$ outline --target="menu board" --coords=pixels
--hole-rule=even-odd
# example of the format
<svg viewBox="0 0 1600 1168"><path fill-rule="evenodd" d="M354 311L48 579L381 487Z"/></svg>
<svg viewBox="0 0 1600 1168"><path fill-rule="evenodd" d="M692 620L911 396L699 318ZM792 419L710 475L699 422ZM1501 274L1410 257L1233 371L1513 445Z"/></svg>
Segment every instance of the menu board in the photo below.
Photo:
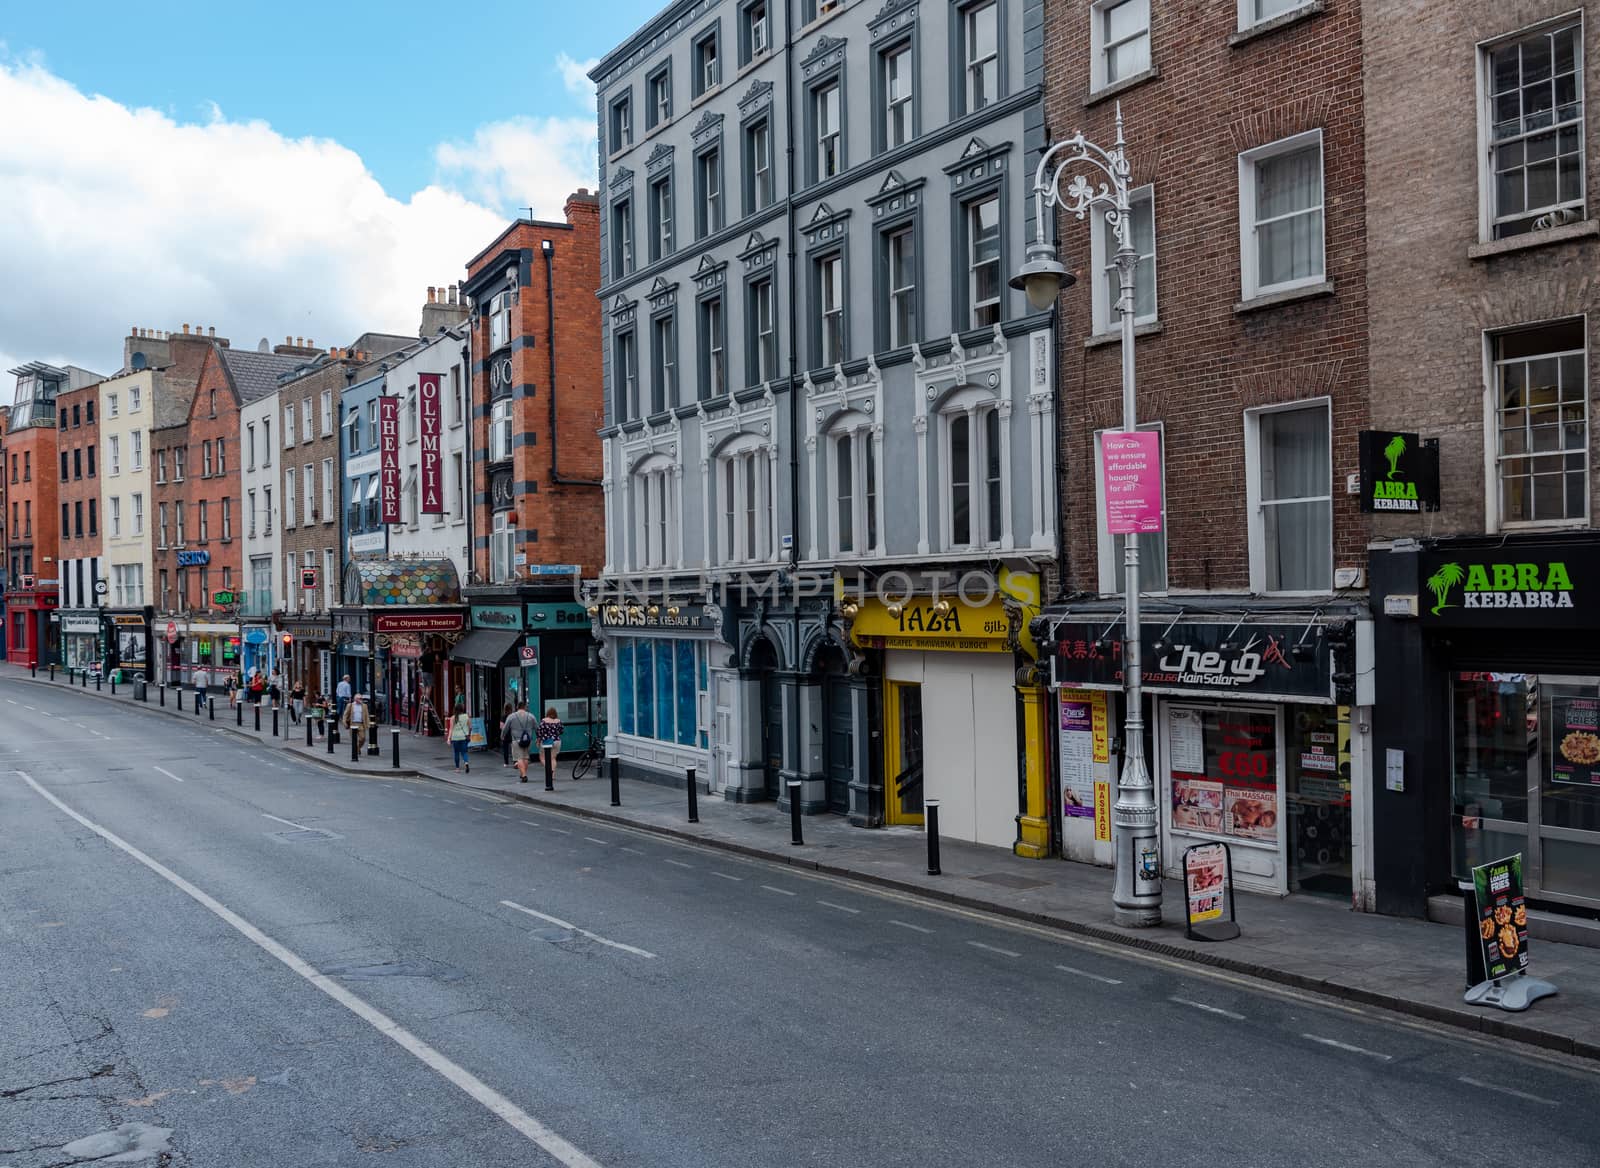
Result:
<svg viewBox="0 0 1600 1168"><path fill-rule="evenodd" d="M1191 924L1220 918L1223 913L1226 866L1226 849L1221 843L1194 847L1186 850L1184 858L1184 876L1188 901L1188 919Z"/></svg>
<svg viewBox="0 0 1600 1168"><path fill-rule="evenodd" d="M1225 711L1195 708L1167 707L1167 758L1171 783L1171 826L1173 830L1210 834L1263 843L1277 843L1279 816L1277 725L1274 714L1264 711Z"/></svg>
<svg viewBox="0 0 1600 1168"><path fill-rule="evenodd" d="M1554 747L1551 762L1551 780L1557 783L1600 786L1600 697L1554 696L1550 700L1551 725Z"/></svg>
<svg viewBox="0 0 1600 1168"><path fill-rule="evenodd" d="M1486 979L1495 980L1525 971L1529 960L1527 917L1522 878L1522 856L1518 855L1473 868L1472 873L1478 919L1478 933L1483 953Z"/></svg>

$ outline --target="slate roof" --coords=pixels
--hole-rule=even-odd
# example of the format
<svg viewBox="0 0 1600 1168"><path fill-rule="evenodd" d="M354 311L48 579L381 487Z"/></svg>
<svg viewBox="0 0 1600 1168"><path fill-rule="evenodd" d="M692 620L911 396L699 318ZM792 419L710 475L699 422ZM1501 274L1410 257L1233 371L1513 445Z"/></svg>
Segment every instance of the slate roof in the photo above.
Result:
<svg viewBox="0 0 1600 1168"><path fill-rule="evenodd" d="M303 356L292 356L248 350L237 350L230 348L219 348L218 352L243 404L258 400L276 391L280 375L294 370L314 359Z"/></svg>

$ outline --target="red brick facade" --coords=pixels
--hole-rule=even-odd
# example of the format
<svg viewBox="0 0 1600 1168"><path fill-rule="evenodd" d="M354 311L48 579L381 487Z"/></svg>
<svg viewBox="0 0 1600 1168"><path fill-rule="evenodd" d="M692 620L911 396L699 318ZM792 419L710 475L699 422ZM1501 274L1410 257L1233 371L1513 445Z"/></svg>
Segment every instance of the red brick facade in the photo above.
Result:
<svg viewBox="0 0 1600 1168"><path fill-rule="evenodd" d="M1164 423L1170 591L1250 591L1251 583L1246 494L1246 410L1327 396L1332 402L1333 567L1358 567L1365 562L1366 527L1344 480L1358 468L1357 432L1367 424L1367 317L1361 11L1357 0L1326 0L1269 30L1240 35L1236 0L1151 5L1151 75L1114 93L1091 94L1091 4L1073 0L1046 7L1047 126L1052 143L1081 128L1093 143L1111 144L1120 100L1134 184L1153 184L1159 326L1143 326L1136 347L1139 421ZM1064 216L1058 224L1065 262L1080 278L1059 300L1063 536L1069 564L1069 587L1092 592L1098 589L1094 432L1121 425L1120 346L1092 335L1091 284L1106 277L1092 269L1089 227ZM1271 302L1241 303L1240 153L1309 131L1320 131L1323 148L1326 286Z"/></svg>
<svg viewBox="0 0 1600 1168"><path fill-rule="evenodd" d="M525 554L528 564L579 564L585 576L597 574L604 559L604 516L600 444L595 436L603 418L600 306L594 294L599 282L599 209L596 197L580 190L566 201L564 224L520 219L469 263L467 289L475 304L472 350L475 527L474 568L479 580L491 579L490 540L496 511L507 511L507 499L491 499L497 475L503 480L508 463L490 463L490 423L497 395L511 392L512 414L509 509L517 518L513 554ZM493 298L510 287L502 273L514 266L518 271L507 344L495 345L490 320ZM491 363L510 364L509 380L491 379ZM547 294L545 240L551 243L549 281L553 301ZM551 413L552 351L554 358L554 434ZM550 328L553 302L554 336Z"/></svg>
<svg viewBox="0 0 1600 1168"><path fill-rule="evenodd" d="M102 479L112 471L108 453L99 436L100 386L96 383L80 389L59 393L56 404L58 415L64 411L67 420L66 429L57 429L57 455L54 469L59 476L57 518L60 524L59 550L55 553L59 562L99 557L102 552L102 524L106 519L100 513ZM129 453L120 451L119 464Z"/></svg>

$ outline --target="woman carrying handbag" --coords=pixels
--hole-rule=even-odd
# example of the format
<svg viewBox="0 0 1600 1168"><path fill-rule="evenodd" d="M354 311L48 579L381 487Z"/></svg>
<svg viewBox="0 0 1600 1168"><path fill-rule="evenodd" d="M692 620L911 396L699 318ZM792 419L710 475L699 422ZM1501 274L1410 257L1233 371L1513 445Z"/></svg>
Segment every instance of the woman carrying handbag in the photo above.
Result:
<svg viewBox="0 0 1600 1168"><path fill-rule="evenodd" d="M454 770L459 772L465 769L465 773L470 773L469 751L471 732L471 720L465 709L464 701L458 698L450 721L449 736L454 758Z"/></svg>

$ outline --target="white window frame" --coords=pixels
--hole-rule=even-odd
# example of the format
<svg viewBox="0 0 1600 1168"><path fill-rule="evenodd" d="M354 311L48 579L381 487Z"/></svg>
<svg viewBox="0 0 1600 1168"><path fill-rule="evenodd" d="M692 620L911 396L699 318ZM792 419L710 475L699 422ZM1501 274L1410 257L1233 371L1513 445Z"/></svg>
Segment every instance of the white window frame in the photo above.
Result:
<svg viewBox="0 0 1600 1168"><path fill-rule="evenodd" d="M315 434L315 424L312 406L312 399L308 396L303 399L301 413L301 441L307 443L313 441Z"/></svg>
<svg viewBox="0 0 1600 1168"><path fill-rule="evenodd" d="M846 302L847 292L844 279L844 255L842 251L819 257L816 262L817 274L819 344L818 349L820 367L833 366L845 360L846 344L847 310Z"/></svg>
<svg viewBox="0 0 1600 1168"><path fill-rule="evenodd" d="M1483 333L1483 358L1486 389L1484 435L1486 532L1546 530L1589 527L1592 512L1593 466L1590 451L1593 439L1587 345L1589 317L1580 314L1586 346L1583 350L1553 350L1539 357L1550 358L1582 354L1585 383L1583 395L1585 440L1579 451L1550 451L1549 455L1579 453L1583 454L1586 488L1583 492L1585 507L1583 516L1549 520L1509 520L1505 518L1501 486L1501 464L1506 458L1531 457L1527 455L1504 456L1500 452L1501 416L1499 370L1504 365L1541 358L1516 358L1496 360L1495 340L1509 332L1520 332L1543 325L1558 325L1574 318L1559 317L1508 330Z"/></svg>
<svg viewBox="0 0 1600 1168"><path fill-rule="evenodd" d="M283 526L285 530L293 529L296 525L296 477L293 467L288 467L284 475L282 500L283 506Z"/></svg>
<svg viewBox="0 0 1600 1168"><path fill-rule="evenodd" d="M229 542L232 538L231 509L231 498L225 496L220 501L221 537L224 542Z"/></svg>
<svg viewBox="0 0 1600 1168"><path fill-rule="evenodd" d="M247 459L245 469L253 472L256 468L256 427L253 422L246 425L246 447Z"/></svg>
<svg viewBox="0 0 1600 1168"><path fill-rule="evenodd" d="M464 521L465 485L465 459L463 451L456 451L451 454L452 466L452 475L450 487L450 501L449 514L454 521Z"/></svg>
<svg viewBox="0 0 1600 1168"><path fill-rule="evenodd" d="M828 546L835 558L864 559L885 555L881 443L871 418L853 409L835 419L827 431L827 474L825 503L828 513ZM851 547L843 547L840 512L846 500L841 483L841 441L850 439L850 489L848 498L851 509Z"/></svg>
<svg viewBox="0 0 1600 1168"><path fill-rule="evenodd" d="M106 400L107 402L106 413L108 417L119 417L119 395L115 393L108 393Z"/></svg>
<svg viewBox="0 0 1600 1168"><path fill-rule="evenodd" d="M143 496L142 492L135 492L130 495L132 516L132 535L141 537L144 533L144 519Z"/></svg>
<svg viewBox="0 0 1600 1168"><path fill-rule="evenodd" d="M980 309L992 308L997 322L1003 318L1006 277L1004 270L1006 221L999 191L974 198L962 206L962 213L966 219L966 260L968 287L968 328L992 327L992 323L981 324L978 320ZM980 260L978 254L978 225L980 208L991 203L995 206L996 221L995 256L991 259ZM979 301L979 268L991 264L996 268L995 291L993 297Z"/></svg>
<svg viewBox="0 0 1600 1168"><path fill-rule="evenodd" d="M337 592L338 582L336 576L334 561L334 549L325 547L323 551L323 609L331 609L337 602Z"/></svg>
<svg viewBox="0 0 1600 1168"><path fill-rule="evenodd" d="M747 24L747 35L751 61L757 60L768 52L771 46L769 6L765 1L748 6L744 12L744 18Z"/></svg>
<svg viewBox="0 0 1600 1168"><path fill-rule="evenodd" d="M1001 0L983 0L960 10L962 58L962 92L966 101L962 113L972 113L996 103L1002 98L1004 90L998 59L1004 33L1001 17ZM973 31L978 13L986 10L990 13L995 25L995 52L992 56L975 57ZM994 95L985 97L980 105L977 80L991 60L994 64L995 90Z"/></svg>
<svg viewBox="0 0 1600 1168"><path fill-rule="evenodd" d="M112 495L109 499L109 535L114 538L121 537L121 501L119 496Z"/></svg>
<svg viewBox="0 0 1600 1168"><path fill-rule="evenodd" d="M760 384L773 379L777 374L777 351L775 286L774 277L769 276L753 282L751 288L752 319L750 326L755 335L755 383Z"/></svg>
<svg viewBox="0 0 1600 1168"><path fill-rule="evenodd" d="M322 505L323 513L321 517L324 522L331 522L337 515L337 502L335 498L335 491L336 479L333 459L327 458L322 461Z"/></svg>
<svg viewBox="0 0 1600 1168"><path fill-rule="evenodd" d="M774 554L770 446L749 436L733 440L720 452L716 461L715 489L718 496L717 551L721 562L728 564L750 564L771 560Z"/></svg>
<svg viewBox="0 0 1600 1168"><path fill-rule="evenodd" d="M495 351L511 343L511 313L512 293L508 290L503 290L493 296L490 302L489 320L490 332L490 352Z"/></svg>
<svg viewBox="0 0 1600 1168"><path fill-rule="evenodd" d="M271 536L273 530L273 520L272 489L270 485L262 487L263 499L264 526L263 535Z"/></svg>
<svg viewBox="0 0 1600 1168"><path fill-rule="evenodd" d="M130 461L131 471L140 472L144 469L143 430L131 430L130 435L131 442L130 455Z"/></svg>
<svg viewBox="0 0 1600 1168"><path fill-rule="evenodd" d="M1576 24L1575 68L1577 85L1576 104L1582 112L1575 122L1551 123L1523 132L1516 140L1524 142L1530 137L1547 133L1563 125L1576 125L1579 163L1579 197L1575 200L1561 200L1558 182L1557 202L1503 217L1506 223L1548 218L1552 226L1580 219L1587 213L1587 165L1585 60L1584 39L1586 24L1582 9L1477 44L1477 89L1480 208L1479 240L1484 243L1496 239L1495 231L1502 218L1496 214L1496 144L1493 134L1495 119L1491 56L1497 50L1542 34L1557 32ZM1512 233L1499 238L1515 238L1522 233Z"/></svg>
<svg viewBox="0 0 1600 1168"><path fill-rule="evenodd" d="M719 232L726 224L723 208L723 196L721 184L722 168L720 147L713 147L700 154L695 160L699 181L699 193L701 201L701 237Z"/></svg>
<svg viewBox="0 0 1600 1168"><path fill-rule="evenodd" d="M1332 398L1324 396L1244 410L1250 591L1258 595L1289 596L1321 596L1331 593L1337 566L1334 553ZM1327 434L1330 474L1326 499L1329 516L1329 578L1325 588L1305 590L1269 590L1267 584L1264 506L1277 504L1319 501L1324 496L1308 496L1303 498L1274 500L1272 504L1265 504L1262 499L1260 482L1261 460L1259 421L1264 415L1316 408L1323 408L1328 425Z"/></svg>
<svg viewBox="0 0 1600 1168"><path fill-rule="evenodd" d="M1093 432L1096 508L1096 526L1099 591L1103 594L1121 594L1124 589L1124 564L1117 550L1116 538L1107 530L1101 435L1121 432L1119 426L1111 429ZM1142 539L1140 545L1141 595L1165 596L1170 589L1169 556L1163 556L1163 586L1158 589L1145 586L1146 574L1149 564L1149 541ZM1165 471L1166 467L1164 422L1140 424L1139 432L1159 434L1161 439L1162 501L1163 536L1168 535L1167 524Z"/></svg>
<svg viewBox="0 0 1600 1168"><path fill-rule="evenodd" d="M1119 84L1150 71L1153 64L1153 52L1149 0L1094 0L1090 9L1091 35L1091 92L1097 92L1110 85ZM1146 66L1141 70L1135 70L1117 78L1109 78L1110 56L1119 48L1131 44L1141 38L1146 42ZM1108 39L1109 12L1130 3L1142 9L1143 27L1115 42Z"/></svg>
<svg viewBox="0 0 1600 1168"><path fill-rule="evenodd" d="M506 460L513 457L513 440L512 427L513 403L511 399L507 398L494 402L491 407L490 437L490 450L489 457L491 462Z"/></svg>
<svg viewBox="0 0 1600 1168"><path fill-rule="evenodd" d="M492 583L507 583L514 577L514 553L516 530L509 522L509 512L502 511L494 513L490 538L490 574Z"/></svg>
<svg viewBox="0 0 1600 1168"><path fill-rule="evenodd" d="M320 400L320 411L321 437L328 437L332 435L334 427L333 414L333 395L331 390L322 390Z"/></svg>
<svg viewBox="0 0 1600 1168"><path fill-rule="evenodd" d="M917 225L908 222L885 232L884 245L885 280L887 287L886 322L886 339L890 350L906 346L919 339L917 289ZM904 285L896 285L897 249L908 241L911 251L910 282ZM901 335L897 307L903 300L908 302L906 317L906 327L910 335Z"/></svg>
<svg viewBox="0 0 1600 1168"><path fill-rule="evenodd" d="M295 444L295 405L291 403L284 406L283 444L285 449L291 449Z"/></svg>
<svg viewBox="0 0 1600 1168"><path fill-rule="evenodd" d="M1259 25L1283 18L1291 17L1315 8L1320 0L1298 0L1282 11L1260 16L1256 13L1263 0L1238 0L1238 31L1247 31Z"/></svg>
<svg viewBox="0 0 1600 1168"><path fill-rule="evenodd" d="M1095 213L1091 236L1091 267L1093 274L1092 297L1093 327L1096 335L1117 331L1121 323L1121 315L1117 308L1117 298L1113 298L1107 283L1107 275L1116 273L1115 260L1117 245L1114 233L1102 214ZM1137 209L1142 204L1150 204L1152 220L1151 250L1147 257L1141 252L1140 261L1149 260L1151 281L1155 286L1154 311L1145 315L1135 314L1135 326L1157 323L1159 319L1158 245L1154 201L1154 185L1147 184L1129 192L1130 207ZM1138 278L1136 273L1135 298L1137 304Z"/></svg>
<svg viewBox="0 0 1600 1168"><path fill-rule="evenodd" d="M675 468L664 455L647 458L631 474L631 485L634 521L633 526L635 561L637 567L645 569L670 567L674 562L678 523Z"/></svg>
<svg viewBox="0 0 1600 1168"><path fill-rule="evenodd" d="M257 534L257 491L252 487L246 491L248 509L249 513L246 538L255 538Z"/></svg>
<svg viewBox="0 0 1600 1168"><path fill-rule="evenodd" d="M912 42L905 41L883 52L881 65L884 102L883 117L884 149L892 149L915 138L915 95L916 91L915 64L916 60ZM903 92L896 95L891 84L896 78L904 83ZM904 134L896 136L897 115L903 111L901 122ZM903 61L903 70L897 73L890 65L896 61Z"/></svg>
<svg viewBox="0 0 1600 1168"><path fill-rule="evenodd" d="M837 175L845 169L843 150L844 109L842 99L842 79L835 78L812 89L813 123L815 132L814 151L814 172L816 181L821 181ZM832 120L825 118L830 109L829 96L832 100Z"/></svg>
<svg viewBox="0 0 1600 1168"><path fill-rule="evenodd" d="M108 473L111 477L120 475L120 435L111 435L108 439Z"/></svg>
<svg viewBox="0 0 1600 1168"><path fill-rule="evenodd" d="M772 137L770 120L762 120L751 127L751 155L753 172L752 181L752 211L764 210L775 201L775 187L772 170Z"/></svg>
<svg viewBox="0 0 1600 1168"><path fill-rule="evenodd" d="M301 500L303 525L309 526L316 521L316 501L315 465L307 462L302 469Z"/></svg>
<svg viewBox="0 0 1600 1168"><path fill-rule="evenodd" d="M992 394L976 389L967 389L953 395L939 407L938 427L942 473L940 517L942 546L948 551L975 551L1013 547L1013 503L1010 473L1012 455L1009 418L1001 400ZM954 491L955 483L952 444L952 422L963 415L969 420L968 443L969 540L957 543L954 533ZM984 472L987 452L986 417L991 411L998 414L999 452L1000 532L989 531L988 482Z"/></svg>
<svg viewBox="0 0 1600 1168"><path fill-rule="evenodd" d="M129 397L128 414L136 413L140 411L142 404L142 390L140 386L129 386Z"/></svg>
<svg viewBox="0 0 1600 1168"><path fill-rule="evenodd" d="M1245 302L1260 297L1318 285L1327 282L1327 225L1326 152L1322 129L1318 128L1241 152L1238 156L1241 298ZM1262 285L1258 283L1259 255L1257 246L1256 195L1256 169L1259 163L1306 148L1314 143L1319 152L1319 182L1321 198L1316 208L1322 216L1322 225L1319 269L1315 274L1270 285ZM1294 214L1309 213L1309 207Z"/></svg>

